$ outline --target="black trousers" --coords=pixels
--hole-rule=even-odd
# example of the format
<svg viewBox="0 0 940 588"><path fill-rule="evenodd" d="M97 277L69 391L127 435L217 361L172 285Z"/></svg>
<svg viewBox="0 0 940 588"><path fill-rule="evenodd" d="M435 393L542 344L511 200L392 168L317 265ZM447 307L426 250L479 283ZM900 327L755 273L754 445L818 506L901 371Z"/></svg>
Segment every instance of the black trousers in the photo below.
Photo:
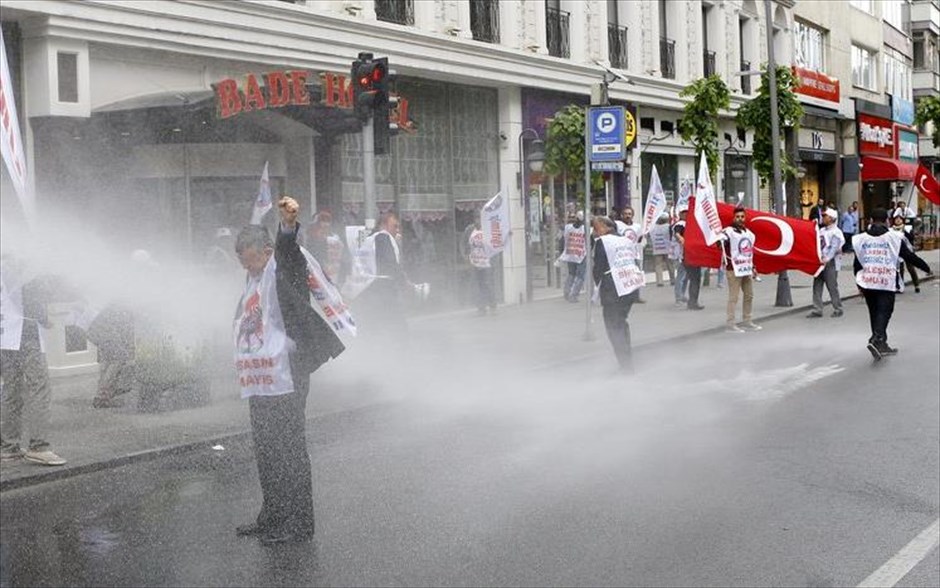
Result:
<svg viewBox="0 0 940 588"><path fill-rule="evenodd" d="M861 289L868 308L872 335L869 341L877 346L883 346L887 344L887 328L894 310L896 292L888 291L865 289Z"/></svg>
<svg viewBox="0 0 940 588"><path fill-rule="evenodd" d="M496 309L496 300L493 283L493 272L492 268L475 268L473 269L477 289L476 294L476 305L479 310L484 310L487 308Z"/></svg>
<svg viewBox="0 0 940 588"><path fill-rule="evenodd" d="M688 284L688 306L693 307L699 305L699 296L701 285L701 268L698 267L686 266L686 272Z"/></svg>
<svg viewBox="0 0 940 588"><path fill-rule="evenodd" d="M632 359L631 336L628 320L628 316L632 306L639 296L640 292L636 291L628 295L619 298L603 305L603 318L607 335L619 364L621 368L632 369Z"/></svg>
<svg viewBox="0 0 940 588"><path fill-rule="evenodd" d="M297 533L314 533L314 519L311 464L305 438L305 412L306 400L309 390L309 375L293 370L292 374L295 390L289 394L274 396L254 396L249 399L249 408L255 454L263 501L257 522L260 527L271 530L280 529Z"/></svg>

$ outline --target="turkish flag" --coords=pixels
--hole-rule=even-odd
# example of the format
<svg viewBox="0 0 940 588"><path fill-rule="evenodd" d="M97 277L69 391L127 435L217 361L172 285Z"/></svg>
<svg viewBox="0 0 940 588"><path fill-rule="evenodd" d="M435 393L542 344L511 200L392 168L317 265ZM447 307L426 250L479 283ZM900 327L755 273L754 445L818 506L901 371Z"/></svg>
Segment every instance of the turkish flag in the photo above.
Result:
<svg viewBox="0 0 940 588"><path fill-rule="evenodd" d="M915 175L914 184L927 199L940 206L940 184L937 180L923 164L920 164Z"/></svg>
<svg viewBox="0 0 940 588"><path fill-rule="evenodd" d="M793 269L815 276L825 267L820 261L820 244L816 222L780 216L768 212L746 209L746 227L755 234L754 263L757 273L768 274ZM689 214L684 236L685 240L684 256L687 264L691 266L721 268L721 243L711 246L706 245L703 232L695 220L694 215ZM718 202L718 211L723 227L729 227L733 220L735 206ZM690 199L690 211L694 210L695 200Z"/></svg>

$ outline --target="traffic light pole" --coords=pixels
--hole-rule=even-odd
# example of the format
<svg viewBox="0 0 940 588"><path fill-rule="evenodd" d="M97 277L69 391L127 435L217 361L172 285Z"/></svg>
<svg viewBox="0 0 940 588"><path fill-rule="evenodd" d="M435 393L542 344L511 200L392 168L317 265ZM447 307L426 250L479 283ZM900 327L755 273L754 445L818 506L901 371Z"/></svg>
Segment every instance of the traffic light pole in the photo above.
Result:
<svg viewBox="0 0 940 588"><path fill-rule="evenodd" d="M364 197L364 213L365 225L368 230L372 230L376 225L377 211L375 185L375 164L374 141L374 116L369 116L362 128L362 153Z"/></svg>

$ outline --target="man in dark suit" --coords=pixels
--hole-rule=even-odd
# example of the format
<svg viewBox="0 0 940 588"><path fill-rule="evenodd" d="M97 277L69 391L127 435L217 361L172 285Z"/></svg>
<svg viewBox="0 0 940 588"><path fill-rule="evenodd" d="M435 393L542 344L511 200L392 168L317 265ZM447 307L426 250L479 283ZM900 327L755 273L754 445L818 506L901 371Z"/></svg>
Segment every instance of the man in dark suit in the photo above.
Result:
<svg viewBox="0 0 940 588"><path fill-rule="evenodd" d="M307 263L296 240L301 226L297 221L299 205L293 198L285 197L278 202L281 219L275 244L261 226L247 226L239 233L235 247L242 265L249 273L249 282L260 277L273 256L276 267L275 289L285 334L292 343L289 360L293 391L283 394L250 396L249 408L256 459L263 500L261 510L255 522L236 528L237 535L257 535L265 545L308 539L314 534L314 515L312 495L311 465L305 438L305 410L311 374L324 363L340 354L345 348L336 334L311 305ZM278 321L271 320L268 328L278 328Z"/></svg>
<svg viewBox="0 0 940 588"><path fill-rule="evenodd" d="M639 289L622 296L619 295L610 272L611 268L603 239L604 235L617 235L617 225L608 217L593 217L592 226L597 237L593 245L593 263L592 270L594 282L599 284L599 296L602 307L605 328L621 370L628 373L633 371L630 327L627 319L632 306L639 298Z"/></svg>

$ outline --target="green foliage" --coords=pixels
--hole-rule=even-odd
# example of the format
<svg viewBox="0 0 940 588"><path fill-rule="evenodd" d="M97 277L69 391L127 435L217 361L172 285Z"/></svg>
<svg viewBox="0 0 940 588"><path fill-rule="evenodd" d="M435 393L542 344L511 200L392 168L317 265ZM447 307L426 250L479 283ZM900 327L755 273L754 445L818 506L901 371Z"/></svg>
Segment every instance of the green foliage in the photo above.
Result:
<svg viewBox="0 0 940 588"><path fill-rule="evenodd" d="M769 75L765 64L761 78L761 85L757 96L741 107L737 115L737 126L754 131L754 141L753 152L754 164L763 185L773 178L772 154ZM787 66L778 66L776 74L779 127L782 139L784 127L792 127L796 133L803 114L803 109L794 91L798 81ZM780 148L781 180L796 174L796 169L788 157L785 150Z"/></svg>
<svg viewBox="0 0 940 588"><path fill-rule="evenodd" d="M703 152L706 157L710 175L714 181L720 163L720 152L718 144L719 127L718 122L719 111L730 109L730 91L724 81L717 74L696 80L681 91L679 96L692 99L684 106L684 115L680 122L679 129L683 140L695 146L697 164Z"/></svg>
<svg viewBox="0 0 940 588"><path fill-rule="evenodd" d="M578 180L584 178L585 150L584 146L585 136L585 112L583 106L573 105L568 105L556 113L548 124L545 145L545 151L544 172L555 177L567 174L568 181L577 186L582 185ZM592 173L591 178L592 190L603 189L603 177L601 173Z"/></svg>
<svg viewBox="0 0 940 588"><path fill-rule="evenodd" d="M927 96L919 100L917 104L915 116L915 121L917 125L922 126L933 123L932 141L934 146L940 148L940 97L934 96Z"/></svg>

